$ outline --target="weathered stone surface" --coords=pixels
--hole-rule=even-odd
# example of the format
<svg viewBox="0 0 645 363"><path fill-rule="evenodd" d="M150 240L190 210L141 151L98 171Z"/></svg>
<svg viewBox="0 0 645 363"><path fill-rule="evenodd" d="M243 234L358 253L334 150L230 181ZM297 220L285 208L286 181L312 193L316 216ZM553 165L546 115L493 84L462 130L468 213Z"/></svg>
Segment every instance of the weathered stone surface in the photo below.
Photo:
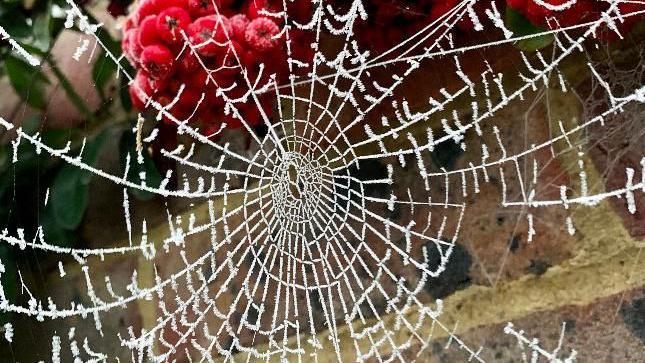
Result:
<svg viewBox="0 0 645 363"><path fill-rule="evenodd" d="M637 310L632 314L632 306L641 304L645 295L645 289L639 288L599 299L592 303L580 306L567 305L554 310L539 311L511 321L515 329L524 331L524 335L529 339L538 338L540 347L551 354L557 346L562 332L562 343L558 358L568 357L573 348L577 353L577 362L636 362L645 360L645 340L635 332L635 328L642 332L645 323ZM505 323L481 326L464 332L456 331L457 335L472 348L484 347L479 355L484 361L505 362L515 362L522 361L522 352L529 358L532 352L526 345L522 348L515 337L504 333ZM442 338L433 342L429 350L419 351L419 347L411 348L404 356L423 362L449 362L464 361L469 356L459 349L454 341L446 348L449 338ZM624 311L630 311L626 320ZM565 330L561 331L564 323Z"/></svg>
<svg viewBox="0 0 645 363"><path fill-rule="evenodd" d="M605 126L597 125L591 129L591 140L594 146L589 154L595 165L603 177L606 190L619 190L625 188L627 181L627 169L633 169L633 180L634 185L643 179L642 173L645 166L643 156L645 152L645 136L642 132L642 121L645 111L641 104L631 104L620 114L610 116L605 122ZM645 238L645 193L634 193L635 205L636 210L632 213L628 210L625 198L610 198L615 211L622 219L631 236L641 239Z"/></svg>

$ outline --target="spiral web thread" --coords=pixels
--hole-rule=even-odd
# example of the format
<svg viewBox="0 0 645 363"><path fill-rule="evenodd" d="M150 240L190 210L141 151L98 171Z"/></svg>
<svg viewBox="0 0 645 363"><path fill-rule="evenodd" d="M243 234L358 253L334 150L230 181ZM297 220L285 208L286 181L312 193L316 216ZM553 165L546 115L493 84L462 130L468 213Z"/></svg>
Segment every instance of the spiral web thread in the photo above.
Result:
<svg viewBox="0 0 645 363"><path fill-rule="evenodd" d="M117 335L132 361L187 359L193 361L246 360L311 360L331 351L337 360L408 360L405 349L420 345L422 353L438 330L471 361L484 361L485 347L471 348L455 334L457 328L441 324L443 301L429 297L423 288L446 269L458 237L468 199L494 176L503 184L502 208L522 207L527 211L529 242L535 233L532 210L550 206L594 205L612 196L624 196L629 212L635 213L634 193L645 191L645 182L636 179L634 170L645 166L634 165L623 188L590 194L582 170L580 188L573 196L563 185L559 198L540 199L536 154L567 141L566 154L580 151L570 139L629 107L637 107L645 101L645 88L640 84L616 93L602 71L589 61L595 90L602 90L604 103L572 129L561 129L519 151L507 150L500 128L487 122L511 103L556 82L564 93L569 87L560 67L571 55L586 54L585 45L602 27L617 32L616 24L644 11L622 14L614 1L600 20L521 37L507 29L494 2L486 5L485 18L471 10L476 1L466 0L403 42L378 55L372 55L354 39L354 27L368 17L360 1L354 1L341 12L327 3L314 2L314 14L306 25L291 21L287 10L264 15L284 19L290 78L287 84L277 84L274 74L264 83L245 77L247 93L235 99L222 90L227 112L239 117L252 145L246 153L202 135L199 130L172 115L172 106L148 100L159 121L165 115L187 139L174 150L161 150L162 156L205 175L192 179L182 174L178 189L169 189L170 172L159 187L147 186L145 173L137 181L96 169L66 149L54 149L43 142L39 134L28 134L3 119L0 126L15 132L13 161L19 160L18 145L24 142L43 152L123 187L123 209L130 240L129 246L100 249L62 248L49 243L41 229L29 240L23 230L2 232L0 240L11 245L74 257L77 266L60 267L62 280L66 269L78 268L86 278L87 304L31 298L25 307L8 300L0 289L0 310L45 320L74 318L94 319L96 329L102 337L104 317L112 311L151 300L160 314L152 327L139 330L131 326ZM129 214L129 188L198 202L207 201L209 220L199 222L194 214L187 220L168 212L169 235L157 242L148 237L146 224L133 226ZM483 57L478 61L484 70L477 79L462 71L462 60L476 52L547 34L555 36L555 45L532 55L518 51L524 64L514 87ZM415 110L395 90L413 79L427 61L447 59L457 80ZM154 286L140 286L136 267L129 285L121 286L104 271L90 271L89 260L138 254L154 272ZM65 336L52 335L52 361L68 355L80 360L107 361L114 358L71 329ZM237 111L239 103L259 104L258 95L273 94L278 102L278 120L273 120L258 106L269 133L260 138ZM481 148L481 162L450 170L436 165L432 158L433 150L451 142L461 148ZM95 34L100 25L92 23L72 1L68 1L66 26L91 35L118 67L120 77L132 78L121 65L126 61L111 54ZM455 46L452 29L464 17L469 17L479 32L496 29L505 38L467 46ZM508 324L504 331L530 350L532 359L572 362L577 354L547 351ZM290 27L313 33L314 63L291 56ZM211 165L196 161L195 148L208 148L220 159ZM166 255L181 256L182 264L166 269L154 262ZM138 153L156 140L157 132L153 125L151 133L142 136ZM441 116L441 134L423 123ZM222 69L206 69L211 87L218 88L213 76ZM184 35L186 52L200 47ZM323 41L338 46L333 52L321 50ZM506 192L512 184L522 190L517 197ZM13 326L5 326L5 337L11 342ZM484 139L491 134L498 144L489 146ZM564 222L572 233L576 231L569 218ZM156 123L141 116L140 124ZM22 56L30 55L12 42ZM143 161L126 159L126 166ZM97 286L103 273L106 286ZM141 234L139 243L131 236ZM30 291L21 279L23 291Z"/></svg>

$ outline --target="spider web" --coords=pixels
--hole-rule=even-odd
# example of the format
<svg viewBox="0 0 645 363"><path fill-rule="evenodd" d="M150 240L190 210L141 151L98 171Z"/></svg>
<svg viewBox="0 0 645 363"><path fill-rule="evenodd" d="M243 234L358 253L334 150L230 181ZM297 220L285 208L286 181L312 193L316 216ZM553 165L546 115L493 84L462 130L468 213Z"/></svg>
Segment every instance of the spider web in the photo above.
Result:
<svg viewBox="0 0 645 363"><path fill-rule="evenodd" d="M26 306L8 300L0 289L0 310L38 319L93 319L100 335L111 333L103 327L108 312L152 301L159 316L149 328L129 327L117 335L128 354L101 352L72 328L65 336L52 335L52 361L68 355L80 360L107 361L115 354L135 361L214 360L310 360L331 352L336 360L405 360L404 351L415 344L426 348L437 331L442 331L467 360L483 361L483 347L471 348L440 320L444 302L427 294L425 287L444 272L454 250L469 201L493 178L503 185L500 207L523 209L530 241L537 232L532 211L549 206L594 205L610 197L625 196L627 211L635 213L634 195L645 188L635 171L643 164L628 169L624 187L592 194L586 185L582 166L580 191L558 186L556 197L548 197L538 179L542 151L578 154L580 148L573 139L631 107L638 109L645 99L645 90L633 71L627 72L630 82L612 82L605 67L588 60L595 81L586 102L584 120L568 129L561 121L558 128L518 146L506 138L503 128L489 122L512 102L536 94L555 81L563 92L573 92L561 68L571 57L588 55L586 48L603 28L617 31L616 23L644 11L622 14L614 1L599 20L519 37L506 28L496 2L487 3L484 17L474 12L472 0L462 1L431 24L380 54L372 54L354 38L356 25L369 19L361 1L353 1L341 10L324 2L313 2L313 15L306 24L291 20L285 0L281 11L263 15L284 20L289 83L277 84L277 76L261 73L255 76L238 65L232 67L244 75L244 94L235 96L218 86L215 75L227 69L210 69L200 60L200 65L209 75L203 89L215 89L226 102L225 112L239 119L251 144L248 151L215 140L226 128L209 137L172 113L173 102L165 106L144 95L152 112L139 117L137 159L125 164L142 163L141 153L158 138L157 122L164 116L172 121L182 139L177 149L161 149L162 156L195 173L175 176L169 171L159 187L147 185L145 172L135 181L85 164L81 155L46 145L39 134L29 134L2 119L0 125L15 132L13 161L19 160L18 145L24 143L122 187L124 216L130 238L128 246L100 249L62 248L49 243L40 229L32 240L25 237L25 231L3 232L0 239L10 245L74 257L77 267L86 278L86 304L31 298ZM168 211L168 234L159 240L148 234L146 224L132 225L128 193L133 189L205 204L209 219L200 222L194 214L187 220ZM133 268L130 284L113 282L108 271L90 270L89 260L123 256L136 254L155 278L154 286L140 286L138 276L144 267ZM554 46L535 53L515 52L517 75L504 76L496 59L488 59L488 50L548 34L555 36ZM436 163L435 150L449 144L461 150L481 150L480 158L450 169ZM411 101L401 89L429 79L422 76L436 71L436 63L451 81ZM290 29L305 30L313 35L314 60L298 59L291 51ZM66 26L94 36L100 24L92 24L74 2L68 1ZM463 18L470 18L479 33L497 34L466 46L456 41L453 30ZM529 347L533 355L551 361L574 361L575 350L566 359L545 350L509 326L504 330ZM239 111L240 104L256 104L268 133L259 136ZM263 109L258 97L269 93L278 104L274 118ZM127 60L116 57L95 37L119 70L119 77L133 78L122 65ZM208 149L216 163L204 163L198 159L196 149ZM179 265L163 265L163 256L181 256ZM204 44L191 44L185 33L184 52L192 52ZM36 67L39 62L13 42L13 46ZM563 222L572 233L576 231L569 217ZM177 177L179 186L172 189L171 178ZM11 325L4 330L11 341ZM634 86L616 90L617 84ZM240 60L234 51L227 56Z"/></svg>

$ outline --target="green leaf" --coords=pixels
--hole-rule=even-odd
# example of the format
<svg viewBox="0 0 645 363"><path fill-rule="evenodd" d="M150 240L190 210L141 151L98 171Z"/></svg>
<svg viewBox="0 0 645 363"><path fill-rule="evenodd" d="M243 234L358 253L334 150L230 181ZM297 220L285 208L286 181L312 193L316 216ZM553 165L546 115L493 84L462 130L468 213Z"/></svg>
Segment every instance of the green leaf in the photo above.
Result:
<svg viewBox="0 0 645 363"><path fill-rule="evenodd" d="M70 131L67 129L46 129L41 135L43 143L51 147L56 148L63 148L70 139Z"/></svg>
<svg viewBox="0 0 645 363"><path fill-rule="evenodd" d="M142 172L146 172L146 185L157 188L162 181L162 177L154 162L148 153L144 149L143 153L143 163L139 164L137 161L136 142L135 135L129 132L124 132L119 143L121 166L122 172L125 172L126 159L128 154L130 155L130 167L127 176L127 180L138 184L140 180L138 175ZM130 193L140 200L149 200L153 198L155 194L134 188L130 188Z"/></svg>
<svg viewBox="0 0 645 363"><path fill-rule="evenodd" d="M23 131L28 134L32 134L39 130L41 126L42 120L40 116L41 115L31 115L33 116L26 117L22 123L21 126Z"/></svg>
<svg viewBox="0 0 645 363"><path fill-rule="evenodd" d="M27 19L18 7L14 5L9 5L0 12L0 21L3 27L12 38L19 40L27 39L31 36L32 32L31 28L28 23Z"/></svg>
<svg viewBox="0 0 645 363"><path fill-rule="evenodd" d="M70 164L65 164L57 173L50 191L51 199L52 212L55 218L56 224L67 230L72 230L76 229L82 220L86 208L88 203L89 189L89 184L93 175L92 173L77 166ZM87 140L82 155L82 160L85 164L92 165L96 165L101 147L108 138L109 129L105 129L91 140Z"/></svg>
<svg viewBox="0 0 645 363"><path fill-rule="evenodd" d="M518 48L525 51L535 51L543 48L549 45L553 42L554 38L553 34L536 35L545 31L545 30L535 26L521 14L507 5L506 12L506 20L505 18L506 27L513 32L515 36L522 36L537 35L530 38L517 41L514 45Z"/></svg>
<svg viewBox="0 0 645 363"><path fill-rule="evenodd" d="M120 77L120 84L119 95L121 103L122 106L125 111L130 112L132 109L132 101L131 101L128 89L129 86L126 77Z"/></svg>
<svg viewBox="0 0 645 363"><path fill-rule="evenodd" d="M43 84L48 82L47 78L42 72L40 68L31 66L26 62L13 56L7 56L4 63L6 72L12 86L19 96L32 106L39 109L44 109L46 105L44 97Z"/></svg>
<svg viewBox="0 0 645 363"><path fill-rule="evenodd" d="M34 170L38 167L39 160L39 156L31 145L27 145L25 144L24 148L19 146L17 162L12 164L16 175L22 175L23 173L27 173Z"/></svg>
<svg viewBox="0 0 645 363"><path fill-rule="evenodd" d="M32 46L45 53L49 48L51 44L50 23L51 18L50 13L51 6L47 6L44 11L40 13L34 17L32 30L33 32L33 40L31 43Z"/></svg>
<svg viewBox="0 0 645 363"><path fill-rule="evenodd" d="M4 1L0 2L0 18L4 17L8 12L13 10L14 8L15 7L6 0L2 0Z"/></svg>
<svg viewBox="0 0 645 363"><path fill-rule="evenodd" d="M76 242L76 237L73 232L64 228L58 224L56 217L52 210L51 204L48 204L41 216L40 221L44 233L48 242L63 247L72 247Z"/></svg>
<svg viewBox="0 0 645 363"><path fill-rule="evenodd" d="M117 70L117 65L110 58L106 57L104 52L102 52L103 56L96 62L93 68L93 79L95 86L99 93L103 98L105 97L104 92L105 87L108 81L113 78Z"/></svg>
<svg viewBox="0 0 645 363"><path fill-rule="evenodd" d="M58 225L66 229L73 230L81 223L88 202L89 185L83 182L83 174L81 169L76 166L69 164L65 164L59 171L56 176L50 191L51 197L52 212Z"/></svg>
<svg viewBox="0 0 645 363"><path fill-rule="evenodd" d="M98 160L100 150L103 145L107 139L110 132L109 128L106 128L92 139L87 141L83 152L82 157L83 162L89 165L94 166ZM91 180L93 174L91 172L83 170L82 175L82 182L88 185Z"/></svg>
<svg viewBox="0 0 645 363"><path fill-rule="evenodd" d="M27 11L24 10L19 2L8 4L4 4L0 8L0 23L10 36L20 44L28 52L42 55L48 51L52 41L51 30L51 19L50 12L52 8L50 1L44 1L36 4L34 8Z"/></svg>

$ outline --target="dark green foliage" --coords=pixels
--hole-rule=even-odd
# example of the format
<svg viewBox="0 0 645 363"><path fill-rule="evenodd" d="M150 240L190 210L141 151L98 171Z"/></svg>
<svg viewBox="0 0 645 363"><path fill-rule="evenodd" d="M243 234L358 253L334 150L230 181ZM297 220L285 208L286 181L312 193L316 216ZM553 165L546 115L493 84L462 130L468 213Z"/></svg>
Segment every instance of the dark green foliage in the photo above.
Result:
<svg viewBox="0 0 645 363"><path fill-rule="evenodd" d="M514 36L525 36L539 34L545 30L535 26L521 14L510 7L506 7L506 17L505 19L506 27L514 33ZM517 41L515 44L519 49L526 51L535 51L543 48L551 44L554 40L554 36L550 34L541 35Z"/></svg>

